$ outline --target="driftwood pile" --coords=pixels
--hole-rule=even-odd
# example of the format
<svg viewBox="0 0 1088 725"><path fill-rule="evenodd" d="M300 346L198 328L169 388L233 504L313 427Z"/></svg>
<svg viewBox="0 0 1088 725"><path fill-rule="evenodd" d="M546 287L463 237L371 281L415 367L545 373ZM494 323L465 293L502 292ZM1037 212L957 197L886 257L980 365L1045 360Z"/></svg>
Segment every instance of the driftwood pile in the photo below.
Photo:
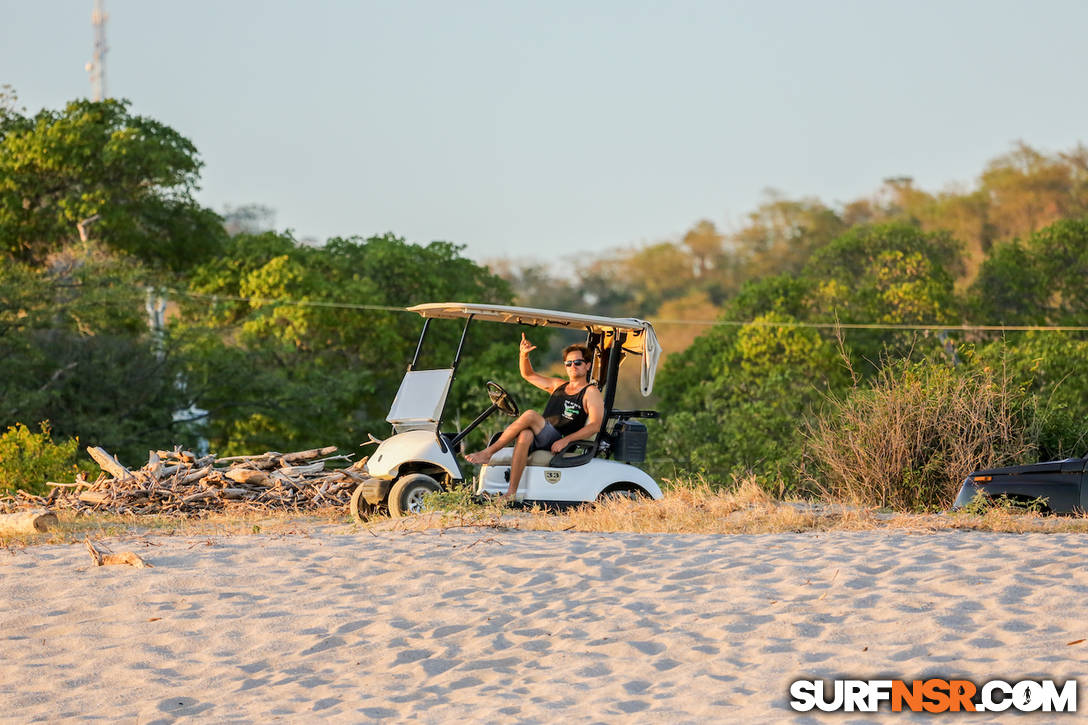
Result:
<svg viewBox="0 0 1088 725"><path fill-rule="evenodd" d="M210 455L201 457L181 449L150 452L148 464L139 469L129 470L102 448L88 448L88 452L104 472L93 482L78 476L74 483L49 483L53 490L48 496L34 497L21 492L26 504L87 512L100 511L123 514L192 513L235 506L279 510L313 509L320 506L347 505L357 484L365 478L360 469L365 459L347 468L327 469L326 464L333 461L350 461L350 455L334 455L338 448L330 447L283 454L277 452L220 458Z"/></svg>

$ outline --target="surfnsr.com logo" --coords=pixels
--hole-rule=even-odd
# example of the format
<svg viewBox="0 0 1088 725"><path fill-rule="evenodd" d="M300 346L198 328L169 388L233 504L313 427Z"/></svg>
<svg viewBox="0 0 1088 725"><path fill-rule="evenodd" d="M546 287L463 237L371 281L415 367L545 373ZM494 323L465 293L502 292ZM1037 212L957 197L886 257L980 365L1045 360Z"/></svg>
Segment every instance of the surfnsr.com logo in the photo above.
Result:
<svg viewBox="0 0 1088 725"><path fill-rule="evenodd" d="M933 678L925 680L835 680L826 683L821 680L798 680L790 684L791 709L805 713L815 709L826 712L877 712L885 702L892 712L904 711L937 713L950 712L1002 712L1010 709L1022 712L1077 712L1077 680L1067 680L1059 685L1053 680L1023 680L1012 683L994 679L978 686L970 680L958 679L947 680Z"/></svg>

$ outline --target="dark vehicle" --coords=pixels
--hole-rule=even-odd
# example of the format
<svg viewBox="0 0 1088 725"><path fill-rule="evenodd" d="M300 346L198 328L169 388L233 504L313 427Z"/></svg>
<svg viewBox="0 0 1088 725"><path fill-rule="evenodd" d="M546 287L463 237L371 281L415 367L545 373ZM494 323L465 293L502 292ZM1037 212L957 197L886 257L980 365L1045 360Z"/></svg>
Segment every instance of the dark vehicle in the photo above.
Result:
<svg viewBox="0 0 1088 725"><path fill-rule="evenodd" d="M1067 513L1082 513L1088 510L1088 469L1088 457L976 471L969 475L962 484L953 508L960 508L972 502L979 493L992 500L1003 499L1014 504L1036 507L1040 512Z"/></svg>

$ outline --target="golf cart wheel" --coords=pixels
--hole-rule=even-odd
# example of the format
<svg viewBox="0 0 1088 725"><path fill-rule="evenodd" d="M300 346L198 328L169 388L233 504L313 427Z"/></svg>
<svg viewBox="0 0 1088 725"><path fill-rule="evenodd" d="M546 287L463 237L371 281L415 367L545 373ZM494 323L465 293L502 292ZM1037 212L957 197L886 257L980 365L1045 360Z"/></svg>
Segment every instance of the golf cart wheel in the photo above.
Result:
<svg viewBox="0 0 1088 725"><path fill-rule="evenodd" d="M621 486L604 491L598 496L597 501L602 502L610 500L624 500L637 501L647 497L644 491L636 487L630 486Z"/></svg>
<svg viewBox="0 0 1088 725"><path fill-rule="evenodd" d="M361 524L365 523L376 510L377 507L367 501L364 496L364 485L358 485L355 490L351 498L349 507L352 518L355 522Z"/></svg>
<svg viewBox="0 0 1088 725"><path fill-rule="evenodd" d="M424 509L423 499L429 493L441 491L441 487L436 480L425 474L416 473L405 476L395 483L389 493L388 502L390 514L394 518L422 513Z"/></svg>

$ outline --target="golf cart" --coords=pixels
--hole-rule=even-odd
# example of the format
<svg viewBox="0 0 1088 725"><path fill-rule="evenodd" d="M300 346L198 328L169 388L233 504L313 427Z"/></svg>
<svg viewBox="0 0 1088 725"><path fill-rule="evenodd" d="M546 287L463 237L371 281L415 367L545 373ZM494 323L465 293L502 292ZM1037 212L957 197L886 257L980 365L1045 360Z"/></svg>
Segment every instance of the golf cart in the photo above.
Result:
<svg viewBox="0 0 1088 725"><path fill-rule="evenodd" d="M476 320L534 327L557 327L586 331L585 343L592 355L590 381L601 389L605 411L603 428L591 439L571 442L560 454L544 450L531 453L514 500L525 504L566 505L595 501L609 495L663 497L657 482L633 464L645 461L647 432L640 418L657 418L657 411L613 409L621 361L630 354L641 358L641 392L644 397L651 394L660 349L651 323L633 318L611 318L547 310L482 304L440 303L409 307L424 318L422 331L413 357L386 419L393 427L393 435L381 441L365 463L366 478L357 488L351 500L351 514L359 522L383 506L395 517L422 512L426 494L467 485L458 460L465 437L496 412L513 417L521 412L513 397L494 381L485 384L491 405L460 432L442 432L445 403L460 362L470 327ZM436 318L465 320L451 367L439 369L417 369L431 323ZM473 488L479 495L500 494L507 491L513 447L498 451L481 470Z"/></svg>

